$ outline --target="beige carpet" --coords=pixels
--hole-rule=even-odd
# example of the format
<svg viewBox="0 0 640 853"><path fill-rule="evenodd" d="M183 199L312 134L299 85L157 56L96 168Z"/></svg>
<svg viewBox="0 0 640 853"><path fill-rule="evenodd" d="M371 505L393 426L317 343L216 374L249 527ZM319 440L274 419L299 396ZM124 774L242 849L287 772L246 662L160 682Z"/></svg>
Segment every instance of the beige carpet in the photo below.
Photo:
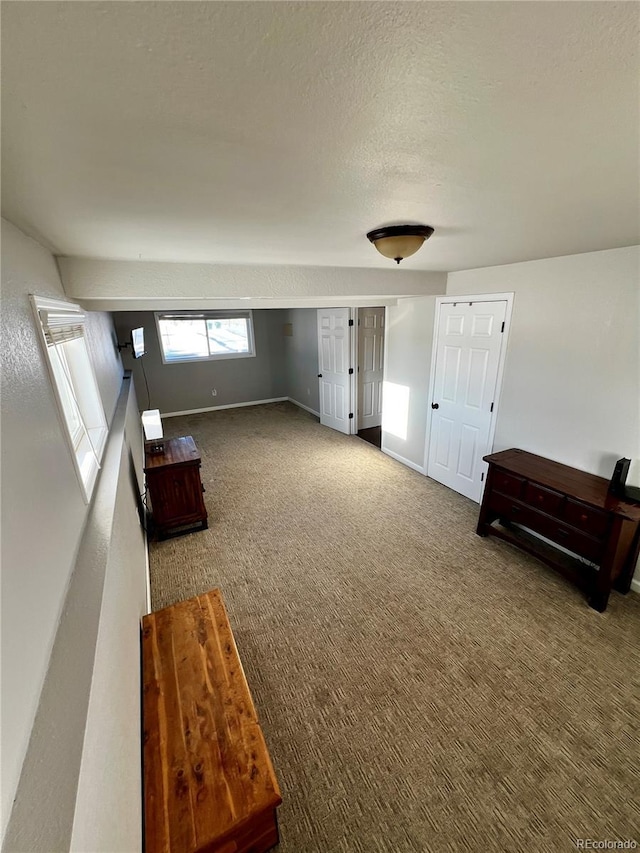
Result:
<svg viewBox="0 0 640 853"><path fill-rule="evenodd" d="M285 403L166 420L167 435L193 435L202 455L210 530L152 545L151 566L154 610L213 587L222 589L248 679L283 792L280 853L314 853L395 851L572 851L575 838L640 840L640 596L613 594L606 614L590 610L580 592L541 564L501 542L479 538L474 534L478 505L397 463L366 442L322 428L311 416Z"/></svg>

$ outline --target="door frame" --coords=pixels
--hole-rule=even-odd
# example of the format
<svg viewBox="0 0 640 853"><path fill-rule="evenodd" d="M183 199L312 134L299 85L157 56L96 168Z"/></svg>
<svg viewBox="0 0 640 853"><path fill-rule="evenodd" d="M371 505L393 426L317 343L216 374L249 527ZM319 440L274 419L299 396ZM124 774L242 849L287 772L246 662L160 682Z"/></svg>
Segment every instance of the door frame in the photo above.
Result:
<svg viewBox="0 0 640 853"><path fill-rule="evenodd" d="M490 422L487 453L491 453L493 449L495 433L502 389L503 379L515 294L514 292L501 292L497 293L469 294L439 296L435 297L435 313L428 394L429 394L429 403L427 411L425 443L424 472L427 477L431 440L432 411L431 406L435 380L437 347L440 323L440 306L446 304L506 301L505 326L499 360L496 382L496 389L494 397L494 406ZM487 463L482 462L482 485L480 497L481 502L486 482Z"/></svg>
<svg viewBox="0 0 640 853"><path fill-rule="evenodd" d="M357 392L358 370L357 358L358 350L358 307L349 307L349 319L353 324L350 328L350 344L349 348L350 366L354 370L350 377L350 404L349 409L353 414L353 418L350 419L350 435L357 435L358 409L358 396Z"/></svg>
<svg viewBox="0 0 640 853"><path fill-rule="evenodd" d="M349 435L357 435L358 414L358 348L359 312L360 308L379 307L384 309L384 321L385 343L383 365L383 381L386 374L387 357L386 336L389 306L377 302L370 305L354 306L335 306L331 304L324 306L319 306L316 311L323 308L342 307L348 307L348 321L353 321L353 325L349 327L349 349L350 367L353 367L353 373L350 377L349 387L350 401L349 411L354 413L350 421L350 428ZM320 372L318 359L318 373Z"/></svg>

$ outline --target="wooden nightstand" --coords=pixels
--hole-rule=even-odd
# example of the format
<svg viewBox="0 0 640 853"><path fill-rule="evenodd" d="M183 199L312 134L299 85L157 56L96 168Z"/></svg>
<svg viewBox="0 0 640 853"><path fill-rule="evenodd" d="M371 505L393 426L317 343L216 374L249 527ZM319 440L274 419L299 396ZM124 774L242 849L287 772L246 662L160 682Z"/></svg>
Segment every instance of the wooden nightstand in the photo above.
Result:
<svg viewBox="0 0 640 853"><path fill-rule="evenodd" d="M160 539L175 535L208 529L207 513L203 498L204 488L201 483L200 472L201 458L192 436L164 439L164 448L162 452L154 453L150 452L151 441L145 444L145 470L148 494L150 499L153 518Z"/></svg>

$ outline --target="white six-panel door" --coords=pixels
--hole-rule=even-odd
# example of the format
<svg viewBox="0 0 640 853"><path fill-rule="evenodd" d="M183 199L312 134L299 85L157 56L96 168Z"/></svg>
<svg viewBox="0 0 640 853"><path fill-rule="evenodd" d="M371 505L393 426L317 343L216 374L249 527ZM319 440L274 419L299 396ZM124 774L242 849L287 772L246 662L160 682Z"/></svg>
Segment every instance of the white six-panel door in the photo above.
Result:
<svg viewBox="0 0 640 853"><path fill-rule="evenodd" d="M347 434L350 434L350 402L351 380L349 373L350 349L349 318L349 308L337 308L333 309L318 309L317 319L318 331L320 420L322 424Z"/></svg>
<svg viewBox="0 0 640 853"><path fill-rule="evenodd" d="M502 344L507 303L503 301L441 303L439 315L434 385L432 395L432 415L427 474L431 477L474 500L479 501L482 489L481 477L485 467L482 459L489 451L488 445Z"/></svg>
<svg viewBox="0 0 640 853"><path fill-rule="evenodd" d="M382 400L384 349L384 329L385 309L381 307L365 307L358 310L358 430L382 425Z"/></svg>

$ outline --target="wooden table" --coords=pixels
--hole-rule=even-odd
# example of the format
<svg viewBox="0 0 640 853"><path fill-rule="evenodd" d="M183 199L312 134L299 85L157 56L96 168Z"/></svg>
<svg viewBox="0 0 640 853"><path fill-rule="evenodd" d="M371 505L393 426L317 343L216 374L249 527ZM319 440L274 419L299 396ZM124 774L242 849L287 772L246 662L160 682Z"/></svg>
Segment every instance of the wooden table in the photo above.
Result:
<svg viewBox="0 0 640 853"><path fill-rule="evenodd" d="M212 591L144 617L142 636L143 679L143 730L145 853L263 853L279 842L275 808L281 803L281 796L219 589Z"/></svg>
<svg viewBox="0 0 640 853"><path fill-rule="evenodd" d="M166 538L171 535L193 532L195 526L201 530L208 528L207 512L203 498L204 489L200 476L201 458L192 436L186 436L177 438L165 439L163 452L153 453L150 448L156 442L147 442L145 446L145 471L153 518L159 538Z"/></svg>
<svg viewBox="0 0 640 853"><path fill-rule="evenodd" d="M520 547L558 570L585 589L591 606L601 612L605 610L612 587L622 593L628 592L640 550L640 506L609 494L609 482L605 479L518 449L511 449L483 457L489 468L477 529L480 536L494 535ZM554 543L548 545L538 537L526 533L528 529Z"/></svg>

